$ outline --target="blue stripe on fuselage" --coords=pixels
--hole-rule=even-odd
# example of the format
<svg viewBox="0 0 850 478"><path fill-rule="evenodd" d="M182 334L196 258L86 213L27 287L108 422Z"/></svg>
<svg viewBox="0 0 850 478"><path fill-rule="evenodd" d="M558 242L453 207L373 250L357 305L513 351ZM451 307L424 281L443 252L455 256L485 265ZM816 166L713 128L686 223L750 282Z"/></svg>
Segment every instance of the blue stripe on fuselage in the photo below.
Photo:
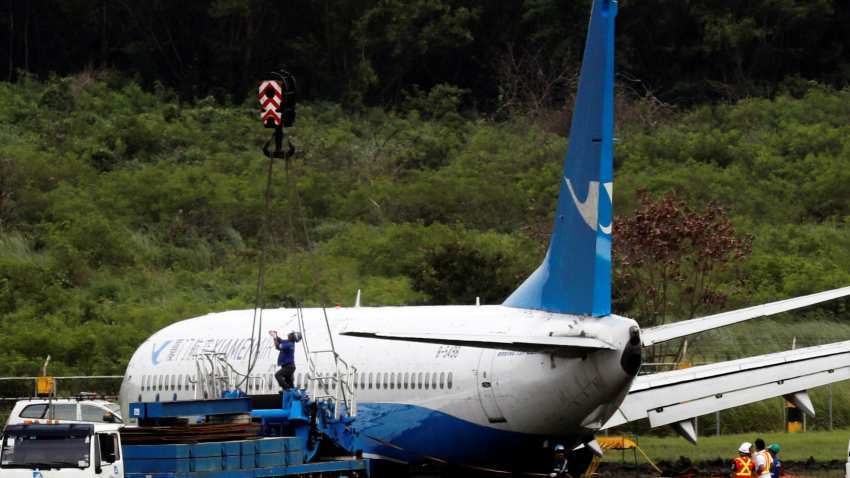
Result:
<svg viewBox="0 0 850 478"><path fill-rule="evenodd" d="M354 426L359 435L355 444L365 452L410 463L427 463L431 457L457 465L466 465L500 469L528 471L548 466L551 459L551 449L543 448L547 437L500 430L466 421L442 412L414 405L394 403L360 403ZM579 442L579 437L564 437L556 437L565 447ZM553 442L554 437L549 437L549 447Z"/></svg>

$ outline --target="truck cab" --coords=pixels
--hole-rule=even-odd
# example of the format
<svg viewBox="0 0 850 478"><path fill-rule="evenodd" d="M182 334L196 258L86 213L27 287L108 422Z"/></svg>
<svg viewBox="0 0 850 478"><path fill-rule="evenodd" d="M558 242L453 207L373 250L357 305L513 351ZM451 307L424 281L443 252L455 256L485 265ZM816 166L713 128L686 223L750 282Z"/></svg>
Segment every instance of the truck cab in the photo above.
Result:
<svg viewBox="0 0 850 478"><path fill-rule="evenodd" d="M123 478L124 473L118 425L106 424L78 423L67 424L22 424L8 425L2 435L0 445L0 475L4 478Z"/></svg>

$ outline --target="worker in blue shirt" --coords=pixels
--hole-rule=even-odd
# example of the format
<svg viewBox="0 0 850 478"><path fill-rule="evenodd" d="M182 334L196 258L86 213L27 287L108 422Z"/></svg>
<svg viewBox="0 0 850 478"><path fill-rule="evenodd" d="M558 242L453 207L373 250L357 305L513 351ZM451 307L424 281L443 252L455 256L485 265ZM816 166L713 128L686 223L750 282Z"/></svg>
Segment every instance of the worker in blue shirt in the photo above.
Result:
<svg viewBox="0 0 850 478"><path fill-rule="evenodd" d="M269 331L274 341L274 346L279 352L277 364L280 368L275 374L275 378L279 385L284 391L294 387L294 373L296 368L294 358L295 344L301 340L301 333L292 331L288 334L286 340L280 338L276 331Z"/></svg>

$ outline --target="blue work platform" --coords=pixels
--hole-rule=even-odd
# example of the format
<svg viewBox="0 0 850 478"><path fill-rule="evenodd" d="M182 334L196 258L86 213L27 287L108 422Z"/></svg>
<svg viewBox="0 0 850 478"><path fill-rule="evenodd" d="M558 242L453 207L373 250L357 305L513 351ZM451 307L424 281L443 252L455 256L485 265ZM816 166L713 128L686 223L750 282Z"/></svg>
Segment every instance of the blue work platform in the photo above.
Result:
<svg viewBox="0 0 850 478"><path fill-rule="evenodd" d="M352 476L369 476L371 472L369 459L355 459L353 418L344 413L335 419L333 406L328 403L312 401L303 390L288 390L282 394L280 408L252 410L250 398L231 398L130 404L130 416L143 422L156 423L163 419L179 417L250 414L260 426L259 435L255 438L228 441L189 443L126 444L122 446L126 478L265 478L330 473L343 477ZM320 444L327 441L337 449L351 453L352 458L323 461L317 458Z"/></svg>

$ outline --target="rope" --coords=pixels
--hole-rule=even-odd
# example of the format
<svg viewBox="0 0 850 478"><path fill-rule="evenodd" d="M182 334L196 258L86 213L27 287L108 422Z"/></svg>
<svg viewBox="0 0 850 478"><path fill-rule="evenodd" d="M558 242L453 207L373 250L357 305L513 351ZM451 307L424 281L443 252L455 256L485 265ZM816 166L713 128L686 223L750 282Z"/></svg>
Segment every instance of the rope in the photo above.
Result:
<svg viewBox="0 0 850 478"><path fill-rule="evenodd" d="M269 162L267 176L267 182L265 192L263 220L260 233L260 246L261 250L259 262L255 300L252 322L251 339L249 350L249 362L245 377L237 386L238 389L247 381L258 360L260 351L260 344L262 337L262 321L264 305L264 286L268 241L268 225L271 219L271 205L274 158L269 155ZM255 333L256 331L256 351L254 351Z"/></svg>

